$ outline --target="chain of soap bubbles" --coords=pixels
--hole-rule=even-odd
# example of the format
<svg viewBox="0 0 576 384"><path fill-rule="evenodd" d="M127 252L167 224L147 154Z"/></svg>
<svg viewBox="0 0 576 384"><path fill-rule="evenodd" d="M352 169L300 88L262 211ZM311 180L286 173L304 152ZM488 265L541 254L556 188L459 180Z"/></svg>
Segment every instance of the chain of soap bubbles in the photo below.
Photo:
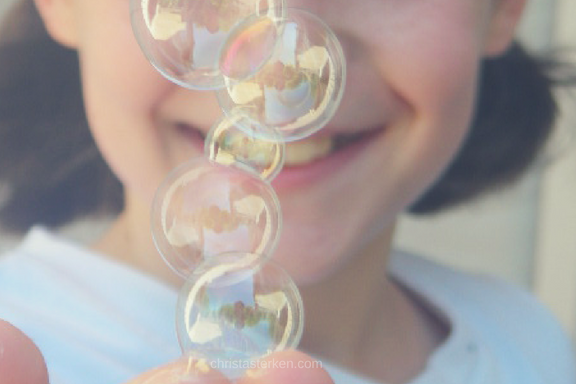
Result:
<svg viewBox="0 0 576 384"><path fill-rule="evenodd" d="M303 320L302 302L296 285L283 269L270 260L281 232L282 216L277 196L270 183L283 167L286 142L305 138L322 128L333 116L341 100L345 79L344 55L336 37L322 21L306 11L286 8L284 0L131 0L131 15L133 30L143 52L156 69L171 81L186 88L215 91L224 116L213 125L205 141L205 156L188 161L172 171L158 189L151 210L152 235L158 251L169 266L186 281L179 294L176 317L177 334L183 353L191 368L188 379L193 381L194 372L216 367L230 378L238 378L255 360L275 351L296 347L302 334Z"/></svg>

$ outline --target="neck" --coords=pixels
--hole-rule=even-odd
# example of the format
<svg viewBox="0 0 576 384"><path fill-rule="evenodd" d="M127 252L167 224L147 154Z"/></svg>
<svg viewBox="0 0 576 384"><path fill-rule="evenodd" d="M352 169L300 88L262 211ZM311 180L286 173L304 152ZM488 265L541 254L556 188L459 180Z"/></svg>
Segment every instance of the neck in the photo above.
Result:
<svg viewBox="0 0 576 384"><path fill-rule="evenodd" d="M126 199L127 204L124 210L101 239L100 239L91 247L103 254L113 258L117 261L127 264L153 277L177 287L182 284L182 279L169 268L155 248L152 238L149 221L140 219L149 217L148 206L133 199Z"/></svg>
<svg viewBox="0 0 576 384"><path fill-rule="evenodd" d="M365 327L379 310L380 306L375 304L374 299L388 293L387 286L386 272L389 244L392 230L371 243L359 258L354 258L334 274L317 284L300 288L306 311L306 319L305 330L301 346L312 353L319 353L333 361L351 360L363 349L366 332L372 332Z"/></svg>
<svg viewBox="0 0 576 384"><path fill-rule="evenodd" d="M370 243L347 265L321 283L313 286L303 287L301 291L306 311L306 323L301 348L312 354L373 378L390 383L405 383L422 371L430 355L442 341L447 332L440 322L406 292L391 280L387 272L393 230L391 226L385 232Z"/></svg>

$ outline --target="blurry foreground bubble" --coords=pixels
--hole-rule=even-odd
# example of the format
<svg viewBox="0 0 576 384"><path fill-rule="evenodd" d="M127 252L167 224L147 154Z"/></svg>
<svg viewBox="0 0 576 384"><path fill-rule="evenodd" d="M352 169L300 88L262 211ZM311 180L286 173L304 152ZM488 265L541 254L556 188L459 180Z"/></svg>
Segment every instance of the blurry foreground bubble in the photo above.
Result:
<svg viewBox="0 0 576 384"><path fill-rule="evenodd" d="M212 162L204 158L198 158L183 164L170 173L159 188L153 202L151 216L152 233L156 245L164 260L180 275L185 278L203 261L223 252L251 252L270 257L275 247L280 233L281 213L277 197L273 189L256 175Z"/></svg>
<svg viewBox="0 0 576 384"><path fill-rule="evenodd" d="M275 264L263 261L260 255L244 253L230 253L216 256L201 264L187 280L180 293L177 306L176 323L178 338L184 354L200 354L208 360L209 364L230 377L237 377L253 364L255 359L259 359L273 352L296 347L301 337L303 326L302 302L297 287L285 271Z"/></svg>
<svg viewBox="0 0 576 384"><path fill-rule="evenodd" d="M208 134L205 141L205 153L208 158L220 164L239 168L254 172L267 181L271 181L280 171L284 163L285 149L285 144L277 132L275 138L261 138L253 132L258 129L255 125L251 134L238 128L238 124L242 117L236 116L224 117L217 122L212 128ZM275 132L269 132L270 137Z"/></svg>
<svg viewBox="0 0 576 384"><path fill-rule="evenodd" d="M231 30L240 22L251 15L268 16L275 20L282 18L284 11L284 0L130 0L132 26L140 46L150 62L167 78L183 87L202 90L209 90L224 87L224 82L219 63L221 50Z"/></svg>
<svg viewBox="0 0 576 384"><path fill-rule="evenodd" d="M250 124L257 124L263 128L257 132L263 136L267 135L266 127L274 127L279 131L285 141L292 141L306 137L322 128L333 116L340 103L343 94L346 70L345 60L342 49L334 33L317 17L303 10L289 9L285 18L276 22L271 22L269 17L253 16L237 26L231 33L222 51L221 67L226 79L226 88L217 91L218 100L223 111L230 117L238 114L248 118L240 121L248 124L241 125L242 129L251 130ZM253 40L266 42L264 52L258 52L258 44L246 43ZM261 66L262 58L266 55L274 41L272 56ZM255 57L252 61L247 56L251 54ZM260 68L252 77L255 67ZM263 36L269 36L268 41Z"/></svg>

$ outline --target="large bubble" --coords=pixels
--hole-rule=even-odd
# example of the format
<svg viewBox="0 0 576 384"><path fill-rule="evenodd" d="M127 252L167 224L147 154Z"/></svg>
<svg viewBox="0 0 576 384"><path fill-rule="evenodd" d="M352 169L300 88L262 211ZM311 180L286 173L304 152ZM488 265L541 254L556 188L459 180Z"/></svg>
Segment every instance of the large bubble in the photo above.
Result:
<svg viewBox="0 0 576 384"><path fill-rule="evenodd" d="M141 48L149 60L159 72L175 83L187 88L202 90L218 89L224 86L224 79L220 70L220 54L223 46L234 27L246 18L252 15L264 16L280 20L284 12L284 0L131 0L130 6L133 30Z"/></svg>
<svg viewBox="0 0 576 384"><path fill-rule="evenodd" d="M272 262L263 263L260 254L233 253L215 256L202 264L188 279L180 292L177 308L177 332L179 341L184 354L201 354L211 363L217 362L219 370L232 377L239 375L257 359L261 358L272 352L296 347L301 337L303 326L302 302L296 285L284 270Z"/></svg>
<svg viewBox="0 0 576 384"><path fill-rule="evenodd" d="M152 206L151 222L154 241L163 258L178 274L185 278L203 261L221 253L230 252L252 252L269 258L275 247L280 233L281 213L277 197L273 189L257 175L215 163L203 158L199 158L188 162L175 169L165 180L158 190Z"/></svg>
<svg viewBox="0 0 576 384"><path fill-rule="evenodd" d="M222 66L227 82L227 87L217 91L218 100L224 112L229 116L239 115L245 117L245 125L239 124L248 131L254 132L253 126L261 127L257 133L263 137L268 136L269 128L279 131L285 141L291 141L307 137L325 126L335 113L342 98L345 82L346 65L342 49L336 37L329 27L315 16L302 10L289 9L285 18L275 22L266 16L252 16L233 30L223 50L222 59ZM253 62L260 63L264 53L254 49L237 49L253 39L254 34L258 40L262 40L261 35L272 35L275 42L273 54L253 76L248 76L255 70ZM247 52L252 53L254 50L256 59L252 61L245 58Z"/></svg>

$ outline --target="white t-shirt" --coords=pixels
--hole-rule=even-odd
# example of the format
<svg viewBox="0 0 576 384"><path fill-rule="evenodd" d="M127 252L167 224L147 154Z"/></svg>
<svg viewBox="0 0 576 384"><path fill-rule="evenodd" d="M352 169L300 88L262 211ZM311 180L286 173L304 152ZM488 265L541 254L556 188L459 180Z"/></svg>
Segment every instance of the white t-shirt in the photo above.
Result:
<svg viewBox="0 0 576 384"><path fill-rule="evenodd" d="M45 356L52 384L109 384L122 383L148 369L179 358L180 352L174 329L174 318L177 291L148 276L53 235L43 229L35 228L18 248L0 257L0 317L16 325L34 340ZM408 254L395 253L390 268L391 275L447 320L451 327L448 338L431 357L426 369L411 384L576 384L575 357L567 337L550 314L530 296L517 288L494 278L461 273ZM324 361L324 366L331 374L337 384L375 384Z"/></svg>

